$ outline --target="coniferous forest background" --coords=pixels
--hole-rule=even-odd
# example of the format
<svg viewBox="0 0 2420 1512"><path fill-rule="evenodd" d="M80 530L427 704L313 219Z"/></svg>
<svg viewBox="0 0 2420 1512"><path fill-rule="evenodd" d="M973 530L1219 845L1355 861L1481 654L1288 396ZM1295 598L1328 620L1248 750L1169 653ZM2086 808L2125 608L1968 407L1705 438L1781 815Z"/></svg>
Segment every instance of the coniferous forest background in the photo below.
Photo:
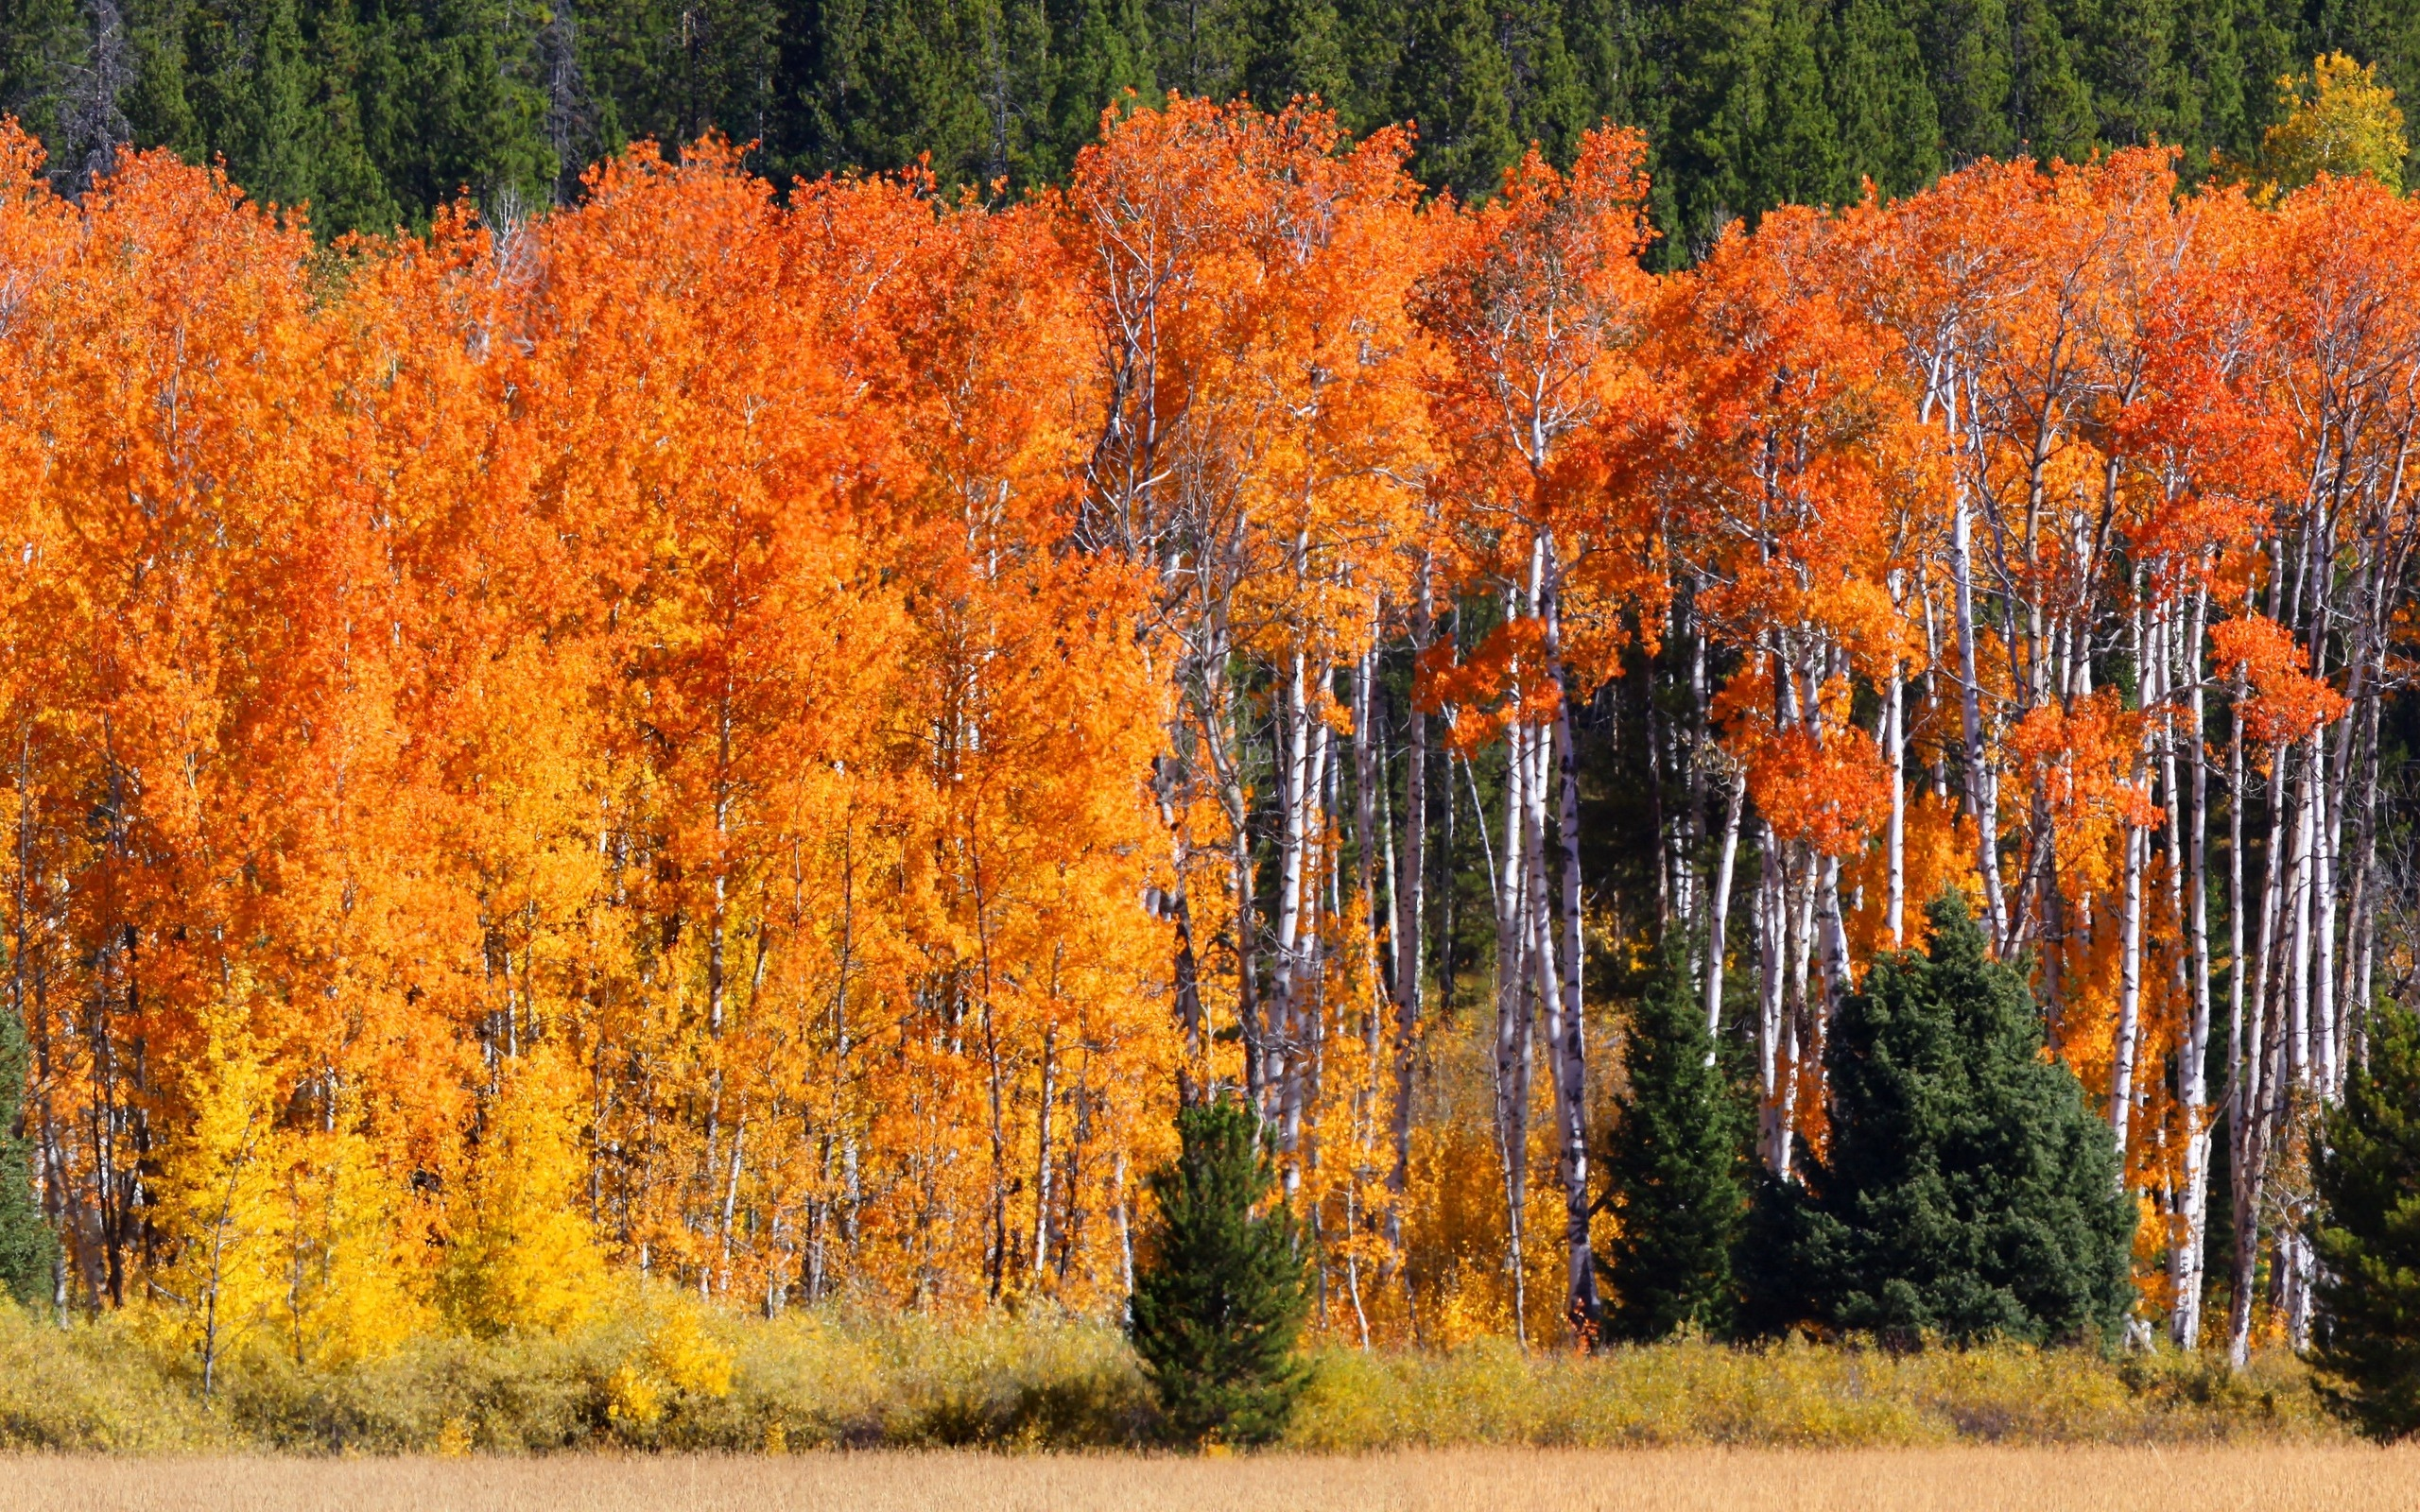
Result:
<svg viewBox="0 0 2420 1512"><path fill-rule="evenodd" d="M1605 118L1646 130L1663 259L1685 263L1727 219L1775 205L1853 200L1868 178L1887 196L1909 193L1964 162L2023 153L2069 159L2154 141L2183 147L2188 176L2217 153L2248 159L2279 112L2277 80L2318 54L2341 50L2377 64L2379 81L2408 97L2420 83L2419 0L7 0L0 17L0 104L52 147L52 171L70 188L127 142L224 163L255 198L309 206L322 232L426 226L432 208L466 190L490 209L572 198L583 166L638 138L685 144L711 130L754 146L746 165L778 183L842 169L897 169L926 154L942 181L1019 189L1058 180L1124 91L1283 101L1316 94L1355 132L1416 121L1415 178L1465 198L1488 193L1531 140L1566 164L1585 129Z"/></svg>

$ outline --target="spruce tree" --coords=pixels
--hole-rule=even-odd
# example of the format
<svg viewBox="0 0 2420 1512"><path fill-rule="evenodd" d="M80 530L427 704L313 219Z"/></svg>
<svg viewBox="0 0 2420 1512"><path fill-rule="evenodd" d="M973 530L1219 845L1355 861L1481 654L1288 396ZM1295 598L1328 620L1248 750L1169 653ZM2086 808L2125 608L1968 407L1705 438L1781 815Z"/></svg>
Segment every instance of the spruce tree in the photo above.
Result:
<svg viewBox="0 0 2420 1512"><path fill-rule="evenodd" d="M1261 1148L1259 1123L1250 1107L1229 1097L1180 1110L1176 1122L1182 1148L1176 1161L1148 1177L1159 1214L1131 1299L1130 1336L1158 1396L1171 1436L1183 1442L1263 1443L1282 1433L1308 1376L1292 1356L1308 1301L1289 1212L1268 1203L1275 1177Z"/></svg>
<svg viewBox="0 0 2420 1512"><path fill-rule="evenodd" d="M2045 163L2055 159L2079 163L2088 158L2099 140L2092 89L2078 70L2081 39L2053 0L2009 0L2008 15L2013 42L2012 121L2019 150Z"/></svg>
<svg viewBox="0 0 2420 1512"><path fill-rule="evenodd" d="M2312 1360L2322 1399L2374 1438L2392 1441L2420 1433L2420 1018L2389 1005L2374 1015L2368 1057L2349 1076L2342 1100L2325 1115L2314 1175L2316 1206L2310 1228L2320 1274L2315 1292L2319 1316Z"/></svg>
<svg viewBox="0 0 2420 1512"><path fill-rule="evenodd" d="M1604 1317L1609 1337L1631 1342L1653 1342L1687 1327L1713 1336L1729 1332L1735 1301L1731 1257L1746 1213L1750 1113L1745 1101L1720 1067L1678 941L1667 939L1635 1011L1623 1050L1628 1085L1606 1153L1607 1199L1618 1231L1605 1247L1604 1263L1613 1297Z"/></svg>
<svg viewBox="0 0 2420 1512"><path fill-rule="evenodd" d="M2017 151L2021 136L2010 115L2015 68L2005 0L1915 0L1923 11L1917 25L1930 92L1934 96L1947 167L1962 166L1979 158L2006 158Z"/></svg>
<svg viewBox="0 0 2420 1512"><path fill-rule="evenodd" d="M2135 1213L2120 1193L2108 1126L2087 1108L2082 1088L2067 1067L2046 1058L2041 1022L2021 969L1986 958L1982 936L1962 900L1950 895L1929 905L1929 950L1877 956L1861 990L1842 1000L1824 1052L1830 1143L1823 1160L1808 1160L1804 1186L1762 1183L1750 1240L1751 1323L1768 1332L1800 1322L1909 1338L1934 1332L1959 1344L1997 1337L2024 1341L2104 1337L2118 1326L2131 1297L2130 1250Z"/></svg>
<svg viewBox="0 0 2420 1512"><path fill-rule="evenodd" d="M1871 180L1885 198L1906 195L1927 185L1942 170L1937 106L1926 77L1916 33L1908 23L1899 0L1844 0L1826 19L1819 43L1826 97L1839 135L1841 172L1847 196L1858 194L1862 181Z"/></svg>
<svg viewBox="0 0 2420 1512"><path fill-rule="evenodd" d="M32 1188L28 1141L23 1136L24 1100L29 1068L23 1024L15 1011L0 1009L0 1288L29 1307L50 1292L57 1240L41 1211Z"/></svg>
<svg viewBox="0 0 2420 1512"><path fill-rule="evenodd" d="M1419 132L1411 171L1431 190L1449 190L1464 199L1484 198L1498 190L1504 167L1516 161L1522 148L1512 116L1512 70L1497 39L1489 8L1478 0L1442 0L1414 8L1407 14L1406 42L1396 75L1393 118L1413 121Z"/></svg>

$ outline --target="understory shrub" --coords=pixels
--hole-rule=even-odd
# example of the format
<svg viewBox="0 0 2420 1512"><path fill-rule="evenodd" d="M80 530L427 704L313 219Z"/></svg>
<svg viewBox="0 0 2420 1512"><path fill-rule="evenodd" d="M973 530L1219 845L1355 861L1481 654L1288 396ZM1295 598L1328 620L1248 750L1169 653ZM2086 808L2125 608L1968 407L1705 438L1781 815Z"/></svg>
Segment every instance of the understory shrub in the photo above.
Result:
<svg viewBox="0 0 2420 1512"><path fill-rule="evenodd" d="M1139 1449L1167 1436L1141 1366L1115 1324L1034 1312L956 1323L828 1305L771 1320L715 1313L659 1291L631 1297L605 1322L565 1338L423 1339L377 1361L310 1371L251 1352L232 1357L206 1404L190 1359L162 1357L154 1336L115 1317L65 1329L0 1302L0 1450L157 1452L710 1452L959 1446L1006 1451ZM1798 1342L1755 1350L1695 1342L1606 1349L1592 1355L1534 1351L1491 1338L1450 1351L1319 1349L1281 1447L1354 1452L1412 1446L1701 1444L1885 1445L1976 1441L2132 1443L2341 1438L2346 1431L2320 1406L2303 1365L2285 1352L2260 1354L2240 1377L2215 1355L2148 1354L2113 1361L2092 1349L2009 1346L1910 1351Z"/></svg>

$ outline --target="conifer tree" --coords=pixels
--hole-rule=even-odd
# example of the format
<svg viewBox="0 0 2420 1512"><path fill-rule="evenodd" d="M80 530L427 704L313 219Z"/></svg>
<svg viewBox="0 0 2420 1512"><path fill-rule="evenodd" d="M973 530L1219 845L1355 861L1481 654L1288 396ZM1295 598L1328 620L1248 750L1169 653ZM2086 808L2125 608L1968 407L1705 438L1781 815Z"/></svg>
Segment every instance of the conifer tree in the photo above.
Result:
<svg viewBox="0 0 2420 1512"><path fill-rule="evenodd" d="M0 1288L28 1306L49 1292L57 1248L56 1238L41 1211L32 1186L28 1142L24 1136L24 1106L28 1068L24 1024L14 1011L0 1012Z"/></svg>
<svg viewBox="0 0 2420 1512"><path fill-rule="evenodd" d="M2043 1057L2043 1028L2022 971L1986 957L1982 936L1962 899L1947 894L1928 906L1929 949L1876 957L1862 990L1842 1000L1825 1052L1830 1144L1823 1160L1809 1162L1805 1185L1762 1184L1749 1241L1749 1324L1766 1333L1801 1322L1909 1337L1934 1332L1958 1342L2100 1337L2116 1328L2131 1296L2132 1205L2121 1195L2106 1126L2089 1111L2072 1071Z"/></svg>
<svg viewBox="0 0 2420 1512"><path fill-rule="evenodd" d="M2321 1314L2313 1359L2323 1400L2374 1438L2394 1441L2420 1432L2420 1017L2388 1005L2373 1016L2369 1058L2349 1075L2342 1099L2326 1116L2313 1178L2317 1203L2310 1232L2321 1273L2315 1294Z"/></svg>
<svg viewBox="0 0 2420 1512"><path fill-rule="evenodd" d="M1226 1097L1180 1110L1176 1120L1182 1146L1176 1161L1148 1178L1159 1213L1148 1261L1138 1271L1131 1305L1130 1335L1158 1395L1171 1435L1184 1442L1260 1443L1281 1434L1308 1376L1291 1358L1308 1303L1289 1212L1281 1205L1270 1206L1274 1172L1262 1151L1259 1120L1241 1100Z"/></svg>
<svg viewBox="0 0 2420 1512"><path fill-rule="evenodd" d="M1478 0L1443 0L1438 5L1418 7L1407 19L1407 34L1390 114L1414 122L1419 129L1413 174L1432 188L1449 189L1461 198L1484 198L1495 189L1503 167L1516 159L1521 148L1511 112L1512 71L1493 30L1490 9Z"/></svg>
<svg viewBox="0 0 2420 1512"><path fill-rule="evenodd" d="M1623 1051L1629 1087L1609 1143L1606 1161L1609 1205L1619 1230L1607 1246L1605 1264L1614 1298L1604 1316L1608 1337L1637 1343L1664 1338L1685 1327L1717 1335L1730 1329L1735 1300L1731 1257L1747 1210L1746 1159L1751 1123L1745 1105L1720 1065L1687 967L1688 955L1668 937L1634 1017Z"/></svg>
<svg viewBox="0 0 2420 1512"><path fill-rule="evenodd" d="M1909 194L1930 182L1942 170L1938 110L1925 72L1917 37L1897 0L1845 0L1826 17L1818 41L1825 97L1837 129L1844 189L1852 195L1869 179L1885 198Z"/></svg>

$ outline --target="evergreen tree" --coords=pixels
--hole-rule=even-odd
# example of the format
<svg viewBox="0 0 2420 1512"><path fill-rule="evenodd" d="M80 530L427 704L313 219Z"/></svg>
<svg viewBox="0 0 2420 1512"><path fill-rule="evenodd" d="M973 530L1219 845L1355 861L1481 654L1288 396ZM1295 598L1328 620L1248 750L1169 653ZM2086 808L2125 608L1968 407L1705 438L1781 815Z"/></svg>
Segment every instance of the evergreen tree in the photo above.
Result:
<svg viewBox="0 0 2420 1512"><path fill-rule="evenodd" d="M2073 21L2078 72L2092 94L2095 135L2110 146L2187 143L2197 139L2202 128L2200 103L2180 53L2188 5L2179 0L2080 0Z"/></svg>
<svg viewBox="0 0 2420 1512"><path fill-rule="evenodd" d="M1668 162L1677 178L1671 256L1701 254L1732 218L1753 219L1779 203L1832 203L1853 193L1816 55L1815 0L1756 0L1736 6L1716 0L1684 0L1676 18L1676 87L1669 123Z"/></svg>
<svg viewBox="0 0 2420 1512"><path fill-rule="evenodd" d="M51 1292L57 1240L41 1211L32 1188L28 1141L23 1136L24 1106L28 1066L23 1022L14 1011L0 1011L0 1288L29 1307Z"/></svg>
<svg viewBox="0 0 2420 1512"><path fill-rule="evenodd" d="M1256 56L1266 43L1255 0L1147 0L1155 57L1156 77L1159 89L1223 100L1246 90Z"/></svg>
<svg viewBox="0 0 2420 1512"><path fill-rule="evenodd" d="M1291 1356L1308 1304L1288 1211L1269 1202L1275 1177L1261 1149L1258 1118L1242 1102L1224 1097L1179 1112L1180 1155L1147 1180L1159 1214L1131 1300L1130 1334L1176 1438L1196 1445L1214 1436L1229 1443L1264 1443L1281 1433L1308 1377Z"/></svg>
<svg viewBox="0 0 2420 1512"><path fill-rule="evenodd" d="M1517 160L1522 146L1512 116L1512 70L1495 33L1491 9L1480 0L1440 0L1434 5L1415 7L1406 18L1406 41L1395 81L1392 118L1414 122L1419 134L1411 171L1432 190L1449 190L1462 198L1486 198L1499 186L1503 168Z"/></svg>
<svg viewBox="0 0 2420 1512"><path fill-rule="evenodd" d="M1727 223L1786 202L1841 203L1869 180L1894 196L1980 157L2067 157L2153 140L2181 146L2187 178L2208 171L2214 152L2251 164L2280 111L2274 80L2341 49L2407 96L2420 86L2420 0L2324 0L2286 12L2254 0L571 0L520 7L506 0L0 0L0 99L51 146L55 180L78 189L127 141L225 164L255 198L309 205L321 232L425 225L432 208L466 190L493 209L571 199L586 163L645 137L673 152L708 130L759 146L750 163L778 183L828 171L897 169L925 158L944 184L1034 186L1063 178L1110 106L1177 92L1276 107L1316 95L1355 133L1416 122L1415 173L1432 187L1483 198L1531 142L1561 165L1600 119L1636 126L1648 133L1658 261L1685 265Z"/></svg>
<svg viewBox="0 0 2420 1512"><path fill-rule="evenodd" d="M1316 97L1332 105L1343 103L1351 89L1343 54L1343 24L1333 0L1269 0L1243 77L1244 90L1266 109L1278 110L1296 97Z"/></svg>
<svg viewBox="0 0 2420 1512"><path fill-rule="evenodd" d="M1132 93L1138 101L1149 101L1156 90L1150 39L1144 0L1062 0L1052 22L1057 64L1051 77L1046 123L1034 138L1033 172L1039 180L1056 180L1068 172L1081 148L1098 138L1102 112Z"/></svg>
<svg viewBox="0 0 2420 1512"><path fill-rule="evenodd" d="M2313 1359L2322 1398L2375 1439L2394 1440L2420 1433L2420 1019L2390 1005L2374 1015L2368 1057L2349 1075L2342 1100L2325 1115L2314 1177L2316 1208L2310 1228L2321 1274L2314 1291L2320 1315Z"/></svg>
<svg viewBox="0 0 2420 1512"><path fill-rule="evenodd" d="M1556 163L1567 163L1578 150L1582 136L1598 123L1602 112L1584 94L1581 70L1565 41L1560 0L1501 0L1495 14L1494 31L1504 56L1510 94L1507 115L1517 150L1497 168L1497 176L1533 142Z"/></svg>
<svg viewBox="0 0 2420 1512"><path fill-rule="evenodd" d="M1870 180L1886 198L1909 194L1930 182L1942 170L1939 118L1916 36L1897 0L1843 0L1824 21L1819 46L1825 96L1839 134L1841 176L1850 194Z"/></svg>
<svg viewBox="0 0 2420 1512"><path fill-rule="evenodd" d="M1746 1213L1750 1113L1743 1097L1720 1067L1683 950L1668 939L1637 1006L1623 1051L1628 1086L1605 1157L1609 1205L1619 1229L1605 1248L1603 1260L1613 1295L1604 1317L1610 1338L1639 1342L1657 1341L1687 1326L1713 1336L1730 1330L1735 1300L1731 1259Z"/></svg>
<svg viewBox="0 0 2420 1512"><path fill-rule="evenodd" d="M2098 143L2093 94L2077 68L2078 32L2053 0L2010 0L2008 17L2012 39L2011 122L2019 150L2045 163L2053 160L2083 161Z"/></svg>
<svg viewBox="0 0 2420 1512"><path fill-rule="evenodd" d="M636 139L654 139L672 151L714 129L741 144L762 137L767 130L780 30L786 7L773 0L587 0L577 17L574 54L593 115L595 146L609 153Z"/></svg>
<svg viewBox="0 0 2420 1512"><path fill-rule="evenodd" d="M944 184L983 181L996 160L994 124L979 88L986 26L996 23L996 8L985 0L933 6L919 0L807 0L794 8L783 35L777 95L772 107L770 162L779 176L812 175L852 168L895 170L926 155Z"/></svg>
<svg viewBox="0 0 2420 1512"><path fill-rule="evenodd" d="M2072 1072L2044 1056L2042 1027L2022 970L1985 958L1983 938L1962 900L1947 895L1929 905L1929 950L1876 957L1863 989L1842 1000L1824 1053L1830 1144L1823 1161L1809 1161L1805 1187L1763 1184L1750 1235L1750 1326L1768 1333L1799 1322L1908 1336L1935 1332L1960 1343L1999 1337L2031 1341L2105 1334L2116 1328L2131 1297L2130 1249L2135 1215L2121 1194L2107 1125L2090 1112Z"/></svg>
<svg viewBox="0 0 2420 1512"><path fill-rule="evenodd" d="M2014 68L2005 0L1929 0L1919 27L1928 81L1936 105L1947 168L1982 159L2010 157L2018 147L2019 134L2010 113Z"/></svg>
<svg viewBox="0 0 2420 1512"><path fill-rule="evenodd" d="M1829 109L1816 50L1819 0L1775 0L1769 47L1762 65L1760 126L1743 145L1748 160L1744 176L1750 198L1739 208L1753 215L1784 203L1824 205L1854 198L1856 183L1846 177L1836 121Z"/></svg>
<svg viewBox="0 0 2420 1512"><path fill-rule="evenodd" d="M93 42L87 21L77 0L0 0L0 112L16 116L24 127L55 148L73 111L72 96L76 76L90 67Z"/></svg>

